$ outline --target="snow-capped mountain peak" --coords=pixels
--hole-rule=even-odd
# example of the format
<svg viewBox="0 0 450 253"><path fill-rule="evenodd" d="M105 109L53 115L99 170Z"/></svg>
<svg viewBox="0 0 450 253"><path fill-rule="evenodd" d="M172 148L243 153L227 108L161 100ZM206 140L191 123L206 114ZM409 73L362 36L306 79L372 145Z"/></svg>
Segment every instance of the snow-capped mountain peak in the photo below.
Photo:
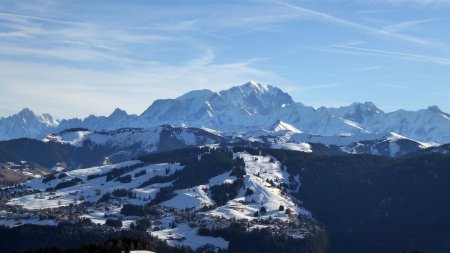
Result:
<svg viewBox="0 0 450 253"><path fill-rule="evenodd" d="M364 103L357 103L357 104L360 109L361 110L373 113L375 114L384 113L383 111L376 106L373 102L368 101Z"/></svg>
<svg viewBox="0 0 450 253"><path fill-rule="evenodd" d="M8 139L12 139L24 137L35 138L40 138L46 134L49 130L58 126L59 122L55 120L48 114L44 114L40 116L35 114L33 111L28 108L24 108L18 113L14 115L4 118L0 119L0 140Z"/></svg>
<svg viewBox="0 0 450 253"><path fill-rule="evenodd" d="M197 127L206 127L218 130L241 130L233 127L248 126L250 127L255 125L254 120L268 114L272 114L284 105L294 103L291 97L286 93L275 87L268 85L258 84L254 82L248 82L246 84L217 92L213 92L209 90L198 90L189 92L175 99L168 99L156 100L141 116L140 127L156 126L163 124L187 125Z"/></svg>
<svg viewBox="0 0 450 253"><path fill-rule="evenodd" d="M49 127L53 127L58 125L58 121L54 120L52 116L51 115L46 113L41 115L36 115L32 110L28 108L24 108L18 113L7 118L12 119L18 121L22 121L24 125L25 124L31 123L32 124L42 124Z"/></svg>
<svg viewBox="0 0 450 253"><path fill-rule="evenodd" d="M109 118L120 118L128 116L127 112L119 108L117 108L113 111L114 112L110 114Z"/></svg>
<svg viewBox="0 0 450 253"><path fill-rule="evenodd" d="M36 116L33 111L28 108L25 108L20 111L20 112L16 114L18 118L19 117L20 117L26 120L27 119L35 118Z"/></svg>
<svg viewBox="0 0 450 253"><path fill-rule="evenodd" d="M279 120L268 130L276 131L274 132L285 131L289 131L295 133L303 133L300 130L289 124L285 122Z"/></svg>
<svg viewBox="0 0 450 253"><path fill-rule="evenodd" d="M360 103L357 102L353 103L349 106L345 106L338 108L331 108L329 109L332 113L338 117L351 120L358 123L362 123L363 122L365 118L372 117L375 115L379 114L383 114L384 112L380 109L373 103L372 102L368 102Z"/></svg>
<svg viewBox="0 0 450 253"><path fill-rule="evenodd" d="M271 113L284 105L294 104L294 102L290 95L289 95L278 88L268 85L258 84L254 82L249 82L240 86L236 86L229 89L220 91L217 95L210 98L209 101L212 104L217 104L221 108L225 109L224 111L239 113L239 112L250 115L263 115ZM222 108L225 106L229 108Z"/></svg>
<svg viewBox="0 0 450 253"><path fill-rule="evenodd" d="M264 93L269 91L269 86L264 84L258 83L257 83L254 81L249 81L249 82L241 86L242 89L250 89L254 91L256 93Z"/></svg>
<svg viewBox="0 0 450 253"><path fill-rule="evenodd" d="M194 90L184 94L175 99L182 101L195 100L204 100L202 101L209 99L214 92L210 91L212 90L205 89L201 89L203 90Z"/></svg>
<svg viewBox="0 0 450 253"><path fill-rule="evenodd" d="M433 106L429 106L427 109L430 111L438 113L443 113L442 111L438 106L434 105Z"/></svg>
<svg viewBox="0 0 450 253"><path fill-rule="evenodd" d="M434 105L433 106L429 106L427 109L427 110L437 114L441 115L446 118L449 119L450 119L450 114L443 112L438 106Z"/></svg>

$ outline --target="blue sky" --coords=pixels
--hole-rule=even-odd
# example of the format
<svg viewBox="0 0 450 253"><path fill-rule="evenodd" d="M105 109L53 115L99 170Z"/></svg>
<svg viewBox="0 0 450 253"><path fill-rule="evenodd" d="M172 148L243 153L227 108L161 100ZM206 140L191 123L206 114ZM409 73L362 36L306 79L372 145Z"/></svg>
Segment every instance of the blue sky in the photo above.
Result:
<svg viewBox="0 0 450 253"><path fill-rule="evenodd" d="M253 80L278 86L293 96L294 100L313 106L337 107L355 102L371 101L387 112L399 109L415 110L437 104L443 111L450 111L450 0L308 1L278 0L204 1L132 1L44 0L30 1L0 0L0 116L6 116L28 107L39 113L47 112L59 117L83 117L91 114L108 115L117 107L139 115L157 98L173 98L193 89L210 89L216 91Z"/></svg>

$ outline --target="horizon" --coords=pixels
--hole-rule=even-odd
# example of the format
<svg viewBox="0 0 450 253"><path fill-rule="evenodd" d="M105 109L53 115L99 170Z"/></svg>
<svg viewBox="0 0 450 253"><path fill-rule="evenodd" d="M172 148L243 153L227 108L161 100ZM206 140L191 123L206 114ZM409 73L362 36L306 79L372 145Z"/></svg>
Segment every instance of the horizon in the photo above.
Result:
<svg viewBox="0 0 450 253"><path fill-rule="evenodd" d="M334 1L323 4L312 1L265 0L259 1L167 1L143 2L130 4L119 1L65 1L43 0L28 2L0 0L0 102L0 117L7 117L29 107L37 114L48 113L58 119L78 117L83 118L89 115L108 115L118 107L131 114L140 114L157 99L176 98L191 90L206 89L218 91L253 80L278 87L290 95L293 100L315 108L347 106L355 102L371 101L384 112L400 110L416 111L435 105L445 112L450 112L450 78L448 74L450 65L450 36L446 31L450 24L447 14L450 9L450 2L445 0L411 1Z"/></svg>
<svg viewBox="0 0 450 253"><path fill-rule="evenodd" d="M18 114L25 110L29 110L37 116L41 116L45 114L49 114L55 120L62 120L79 118L80 119L84 119L90 116L95 116L99 117L103 116L108 117L117 110L125 111L129 115L135 115L139 116L143 113L150 107L151 107L154 102L160 99L156 99L149 104L142 112L138 113L131 113L124 109L119 107L114 108L112 111L106 114L96 114L92 113L84 116L79 117L75 116L70 116L63 118L58 117L48 112L40 112L33 109L29 107L25 107L14 113L9 115L4 116L0 115L0 118L6 118L13 115ZM305 104L292 98L294 103L300 103L308 107L312 107L316 110L321 107L330 108L337 108L350 106L354 104L359 104L372 103L376 107L381 110L385 113L393 112L406 109L401 108L391 111L386 111L381 108L376 104L371 101L356 101L349 104L336 107L331 107L319 106L317 107ZM240 87L249 83L254 83L260 85L267 85L279 89L289 95L291 95L282 89L276 86L269 84L263 84L252 80L241 85L235 85L227 88L226 90L236 87ZM197 90L192 90L174 98L161 98L162 100L169 99L176 99L190 92L195 91L206 90L217 93L225 90L219 90L215 91L210 89L195 89ZM438 106L436 105L430 105L424 108L420 108L417 110L405 110L408 111L415 111L427 109L431 107L436 107L445 113L448 113Z"/></svg>

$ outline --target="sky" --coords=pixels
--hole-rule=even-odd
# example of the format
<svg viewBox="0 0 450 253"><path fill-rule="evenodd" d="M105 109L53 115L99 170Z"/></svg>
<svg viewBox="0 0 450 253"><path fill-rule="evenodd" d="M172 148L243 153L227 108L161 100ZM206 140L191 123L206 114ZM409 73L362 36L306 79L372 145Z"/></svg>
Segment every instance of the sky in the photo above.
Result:
<svg viewBox="0 0 450 253"><path fill-rule="evenodd" d="M434 105L450 113L450 0L305 0L225 0L133 1L101 0L97 1L83 0L0 0L0 117L11 115L27 107L38 113L49 113L58 118L83 117L90 115L109 115L117 106L132 114L140 114L158 98L174 98L194 89L208 89L216 91L243 84L251 80L278 87L289 93L295 101L311 106L340 107L356 102L372 101L385 112L401 109L416 110Z"/></svg>

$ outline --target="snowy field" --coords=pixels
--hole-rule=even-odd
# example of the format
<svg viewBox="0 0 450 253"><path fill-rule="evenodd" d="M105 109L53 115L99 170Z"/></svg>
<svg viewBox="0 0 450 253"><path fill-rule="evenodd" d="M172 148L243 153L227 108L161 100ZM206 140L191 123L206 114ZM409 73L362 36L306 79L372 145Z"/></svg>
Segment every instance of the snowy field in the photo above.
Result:
<svg viewBox="0 0 450 253"><path fill-rule="evenodd" d="M174 173L183 168L178 164L168 164L166 163L147 165L120 176L131 176L132 180L128 183L122 183L114 180L106 181L104 176L89 180L86 178L90 175L108 172L115 168L120 168L138 164L138 160L112 165L82 169L66 172L67 176L62 179L55 179L45 183L40 179L33 179L26 184L34 189L44 190L50 187L55 187L58 183L77 178L83 180L76 185L71 187L63 188L55 192L43 192L12 199L7 203L10 205L19 205L26 209L39 209L54 208L60 206L67 206L72 203L76 204L86 201L96 202L106 193L110 193L117 189L131 189L136 195L137 199L128 199L127 203L138 204L143 204L147 202L144 198L153 197L162 185L153 185L148 187L137 189L137 187L150 178L157 176L166 176ZM135 173L145 171L145 175L136 177Z"/></svg>
<svg viewBox="0 0 450 253"><path fill-rule="evenodd" d="M169 228L158 231L151 232L151 235L163 240L167 241L169 245L174 246L188 246L195 250L204 245L209 244L221 249L227 249L229 242L221 238L202 236L197 235L198 228L192 228L185 224L181 224L174 228Z"/></svg>

